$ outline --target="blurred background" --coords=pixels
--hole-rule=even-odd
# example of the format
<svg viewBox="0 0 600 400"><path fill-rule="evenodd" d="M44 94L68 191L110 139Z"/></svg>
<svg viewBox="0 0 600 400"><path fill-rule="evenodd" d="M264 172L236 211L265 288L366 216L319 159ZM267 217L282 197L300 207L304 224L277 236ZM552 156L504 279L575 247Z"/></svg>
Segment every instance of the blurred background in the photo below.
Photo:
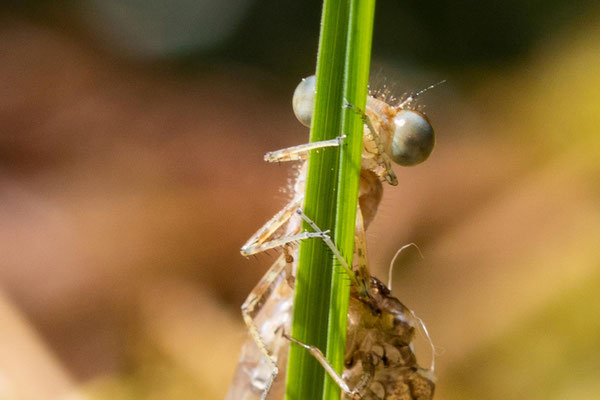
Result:
<svg viewBox="0 0 600 400"><path fill-rule="evenodd" d="M0 6L0 399L223 399L246 334L238 307L275 258L277 253L245 259L238 254L240 245L287 201L286 189L294 173L288 165L268 165L261 160L266 151L306 142L308 133L293 117L290 98L298 81L314 72L321 9L320 1L141 0L7 1ZM368 234L372 272L384 279L394 251L408 242L418 243L425 260L409 256L396 264L393 293L425 320L439 351L437 399L599 399L600 393L600 7L592 1L493 1L435 2L379 0L376 13L371 88L389 86L398 97L444 79L448 82L424 94L421 101L437 132L437 148L424 165L396 170L401 185L387 188L380 210ZM423 340L416 345L424 365L430 360Z"/></svg>

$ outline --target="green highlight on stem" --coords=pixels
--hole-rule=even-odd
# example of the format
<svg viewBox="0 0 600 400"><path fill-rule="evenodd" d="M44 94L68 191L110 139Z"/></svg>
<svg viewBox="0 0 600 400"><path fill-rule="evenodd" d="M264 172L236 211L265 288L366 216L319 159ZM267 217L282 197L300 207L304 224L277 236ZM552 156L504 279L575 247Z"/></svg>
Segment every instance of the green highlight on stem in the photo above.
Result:
<svg viewBox="0 0 600 400"><path fill-rule="evenodd" d="M340 157L335 232L334 238L336 246L346 258L349 265L352 265L360 172L363 144L363 121L356 113L345 107L342 129L347 135L346 145L342 148ZM365 110L368 86L375 0L350 0L349 24L345 66L344 98L351 104ZM332 278L327 347L326 356L335 369L341 373L344 365L349 293L348 278L340 273L334 273ZM323 399L340 399L340 388L327 374ZM341 268L336 264L336 272Z"/></svg>
<svg viewBox="0 0 600 400"><path fill-rule="evenodd" d="M362 147L363 122L358 115L344 106L346 101L364 110L366 104L374 10L374 0L324 0L317 69L316 96L310 136L311 142L335 138L343 132L346 136L343 146L310 153L305 196L304 211L323 230L330 230L337 247L351 266L354 247L354 236ZM334 264L331 252L320 240L313 239L301 242L295 292L293 323L291 335L302 342L316 346L325 352L329 361L340 374L343 369L349 295L349 279L339 264ZM340 399L340 389L309 352L295 345L291 345L287 371L286 400L321 399Z"/></svg>

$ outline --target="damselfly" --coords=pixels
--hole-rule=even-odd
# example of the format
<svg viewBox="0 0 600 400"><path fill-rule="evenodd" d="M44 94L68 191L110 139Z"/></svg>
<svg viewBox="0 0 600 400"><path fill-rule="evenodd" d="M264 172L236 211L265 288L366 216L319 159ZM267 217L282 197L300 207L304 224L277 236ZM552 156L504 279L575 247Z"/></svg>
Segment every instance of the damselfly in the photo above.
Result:
<svg viewBox="0 0 600 400"><path fill-rule="evenodd" d="M374 217L383 192L381 181L397 186L397 179L391 167L392 162L406 166L418 164L428 157L434 147L434 131L426 116L412 105L423 90L392 106L382 98L368 97L365 112L349 105L361 115L365 125L355 240L355 268L350 268L331 240L327 232L322 232L302 210L306 169L306 162L300 167L290 202L251 237L241 249L242 255L250 255L274 248L283 248L283 253L254 288L242 306L242 313L252 339L245 344L226 400L282 398L285 365L290 341L306 347L321 363L342 389L346 398L426 400L433 397L433 371L420 368L417 364L411 342L419 321L409 309L392 296L385 285L370 275L367 262L365 230ZM318 349L289 337L292 312L297 243L308 238L319 238L324 241L349 274L352 282L345 369L342 376L337 375ZM342 135L335 139L292 147L265 154L265 160L271 162L307 160L310 150L339 146L345 139ZM294 94L294 111L301 123L310 127L315 91L315 76L302 80ZM302 219L313 228L309 231L302 231Z"/></svg>

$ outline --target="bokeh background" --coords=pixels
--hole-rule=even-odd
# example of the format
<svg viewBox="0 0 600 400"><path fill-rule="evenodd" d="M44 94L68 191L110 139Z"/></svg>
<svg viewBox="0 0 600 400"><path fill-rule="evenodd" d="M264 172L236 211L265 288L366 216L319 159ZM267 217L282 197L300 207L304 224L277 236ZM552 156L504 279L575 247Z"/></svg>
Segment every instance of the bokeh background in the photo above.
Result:
<svg viewBox="0 0 600 400"><path fill-rule="evenodd" d="M227 390L245 332L238 306L275 258L275 253L246 260L238 254L239 246L286 201L291 168L261 162L266 151L305 142L308 133L293 117L290 98L297 82L314 71L321 7L318 1L145 0L5 1L0 7L0 399L222 399ZM394 293L426 321L439 352L437 399L600 399L600 8L592 1L381 1L377 4L372 67L372 88L388 85L397 96L444 79L448 82L423 95L421 102L437 131L437 148L423 166L396 170L401 185L387 188L379 213L368 234L373 273L384 279L392 256L402 244L417 242L425 260L408 255L395 266ZM430 361L422 339L417 346L424 365Z"/></svg>

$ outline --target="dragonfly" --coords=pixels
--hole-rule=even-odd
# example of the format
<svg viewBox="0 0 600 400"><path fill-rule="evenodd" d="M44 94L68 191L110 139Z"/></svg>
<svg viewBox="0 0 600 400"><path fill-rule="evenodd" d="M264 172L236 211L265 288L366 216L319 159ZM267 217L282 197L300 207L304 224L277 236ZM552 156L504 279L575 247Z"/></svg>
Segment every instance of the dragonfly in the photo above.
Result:
<svg viewBox="0 0 600 400"><path fill-rule="evenodd" d="M373 219L383 193L382 181L394 186L399 184L391 163L405 166L416 165L426 160L432 151L435 143L434 131L427 117L413 105L418 96L435 85L421 91L407 97L395 105L391 105L384 96L368 96L365 112L351 105L345 105L358 113L364 122L363 147L356 223L354 268L350 267L332 242L328 232L320 229L302 210L308 158L311 150L318 150L343 145L344 135L329 140L299 145L267 153L264 158L267 162L299 161L303 162L298 171L289 203L261 227L241 248L241 255L248 256L276 248L282 248L282 254L263 276L242 305L242 315L251 338L244 345L226 400L282 399L284 391L284 374L290 342L302 346L312 353L340 387L345 399L381 399L432 400L434 389L433 364L428 370L417 365L412 343L416 331L420 326L428 334L425 327L412 311L393 296L388 287L369 273L365 230ZM344 371L340 376L331 366L318 348L298 341L287 334L291 328L298 242L312 238L323 240L348 274L352 282L348 320L346 352ZM295 115L303 125L310 127L315 94L315 75L302 80L294 92L293 107ZM312 230L302 230L302 221L306 221Z"/></svg>

